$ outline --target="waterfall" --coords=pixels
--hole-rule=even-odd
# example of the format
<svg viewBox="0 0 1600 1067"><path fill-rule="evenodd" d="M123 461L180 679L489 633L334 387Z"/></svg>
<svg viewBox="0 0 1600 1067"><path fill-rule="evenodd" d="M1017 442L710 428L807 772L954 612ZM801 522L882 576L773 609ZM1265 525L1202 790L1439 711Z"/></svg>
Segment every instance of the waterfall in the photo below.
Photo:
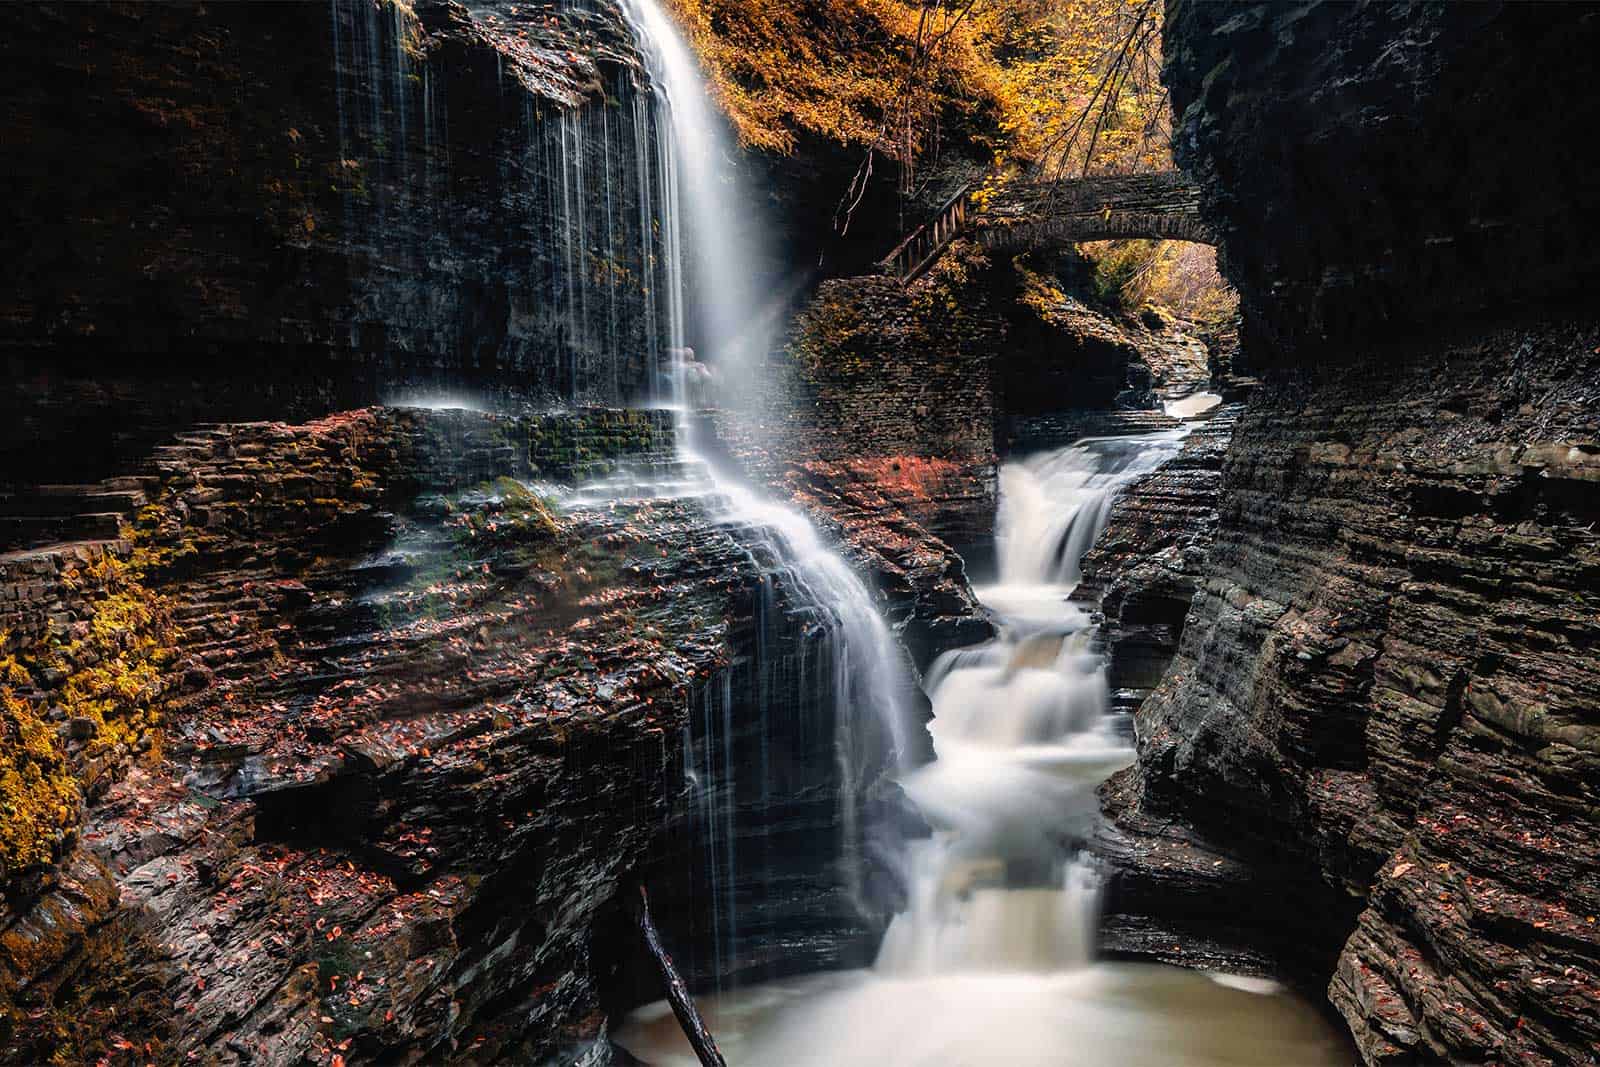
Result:
<svg viewBox="0 0 1600 1067"><path fill-rule="evenodd" d="M1008 1067L1285 1067L1333 1067L1351 1062L1348 1047L1311 1006L1281 992L1276 986L1158 965L1093 962L1099 892L1094 864L1079 849L1097 814L1094 793L1099 782L1134 758L1125 733L1107 712L1104 664L1094 649L1092 619L1070 602L1082 552L1101 531L1114 493L1177 452L1181 433L1079 443L1069 449L1008 465L1002 477L999 551L1007 583L978 591L1005 625L997 642L947 654L930 677L936 761L904 776L904 784L935 830L904 855L910 906L895 918L872 969L824 972L699 999L729 1063L767 1067L938 1067L951 1064L993 1064ZM619 1044L657 1067L692 1067L697 1062L663 1002L637 1010L616 1033Z"/></svg>
<svg viewBox="0 0 1600 1067"><path fill-rule="evenodd" d="M874 911L864 884L862 807L875 780L898 770L910 749L901 695L910 685L901 652L877 608L871 591L801 512L767 497L696 449L691 414L696 391L686 377L710 373L686 349L690 319L697 320L719 376L742 374L766 340L753 284L753 236L761 232L758 220L730 208L729 150L692 56L657 0L624 0L623 7L655 76L659 146L662 201L657 205L665 256L667 333L670 345L667 394L677 413L678 463L706 480L703 495L718 521L740 529L756 546L751 555L765 574L757 610L757 641L767 640L773 582L816 618L820 644L815 663L799 662L797 684L823 686L821 703L834 713L833 786L840 834L835 853L817 866L838 869L844 890L862 916ZM719 976L727 971L742 909L733 894L740 879L736 846L741 814L735 796L767 793L765 778L755 787L740 779L766 775L766 725L776 694L763 672L747 695L761 725L761 765L739 766L731 751L733 694L711 695L691 718L688 767L697 790L696 808L707 836Z"/></svg>
<svg viewBox="0 0 1600 1067"><path fill-rule="evenodd" d="M1172 458L1185 435L1182 430L1128 438L1087 439L1067 448L1007 464L1001 470L997 549L1002 585L977 591L1004 624L1000 640L986 646L945 654L929 675L936 761L906 777L904 788L936 831L930 840L916 843L907 857L912 906L893 921L877 963L885 974L931 974L978 969L1047 972L1085 966L1092 958L1097 896L1093 868L1075 854L1097 815L1095 788L1110 774L1133 761L1132 749L1111 718L1103 657L1093 648L1093 621L1069 599L1081 577L1080 559L1104 528L1117 490Z"/></svg>
<svg viewBox="0 0 1600 1067"><path fill-rule="evenodd" d="M426 53L429 39L410 4L372 0L329 0L339 161L329 180L340 196L337 223L315 220L314 242L335 238L354 266L341 342L360 351L376 348L394 365L385 376L394 403L492 406L490 396L463 396L459 382L487 367L503 372L485 383L536 404L637 404L670 402L668 377L661 375L669 323L681 321L681 312L667 307L665 265L678 261L674 234L655 230L675 216L660 207L675 196L663 164L655 99L622 64L602 66L600 93L580 103L539 92L502 49L519 42L516 19L588 19L582 0L561 0L547 13L509 9L494 19L476 19L477 48L494 47L493 63L434 62ZM483 365L442 367L440 353L471 351ZM452 152L467 138L477 139L452 167ZM452 125L451 96L461 105Z"/></svg>
<svg viewBox="0 0 1600 1067"><path fill-rule="evenodd" d="M996 524L1001 583L1021 590L1075 586L1081 579L1078 563L1104 527L1117 491L1137 478L1157 468L1174 454L1185 432L1176 430L1134 437L1086 439L1066 448L1006 464L1000 472L1000 508Z"/></svg>
<svg viewBox="0 0 1600 1067"><path fill-rule="evenodd" d="M726 973L746 929L761 920L741 905L742 864L762 862L771 842L757 836L750 849L738 828L765 820L769 767L769 702L779 666L793 691L822 687L835 712L836 796L843 888L862 906L860 798L868 783L871 726L907 792L934 829L931 836L899 850L910 905L892 920L873 969L838 971L839 961L821 961L817 973L699 997L730 1063L801 1067L975 1063L1060 1067L1064 1064L1332 1065L1340 1050L1314 1011L1285 997L1260 996L1173 968L1091 965L1099 893L1094 866L1080 851L1095 818L1095 786L1134 757L1125 732L1109 713L1105 667L1089 616L1070 602L1083 553L1102 530L1116 492L1178 451L1182 432L1091 442L1005 468L999 550L1003 582L979 593L1004 625L998 641L943 656L929 678L936 761L915 770L899 761L908 751L897 689L905 678L897 649L862 582L797 511L773 503L707 462L691 438L682 292L699 293L718 370L726 374L747 340L729 332L761 317L750 312L748 233L724 201L718 163L725 153L694 62L656 0L622 0L654 68L673 144L663 147L663 225L697 285L685 286L683 263L670 263L671 388L679 413L679 466L698 466L722 520L741 529L765 575L756 602L756 674L700 693L685 743L712 900L717 974ZM664 1002L637 1010L617 1034L626 1049L661 1066L696 1063ZM778 664L765 642L779 587L817 613L819 640ZM803 945L820 900L805 914L789 914L764 947L790 956ZM738 759L734 706L741 695L753 699L760 744L754 758Z"/></svg>
<svg viewBox="0 0 1600 1067"><path fill-rule="evenodd" d="M676 167L675 194L685 222L679 244L693 282L694 301L678 310L678 347L697 336L706 350L698 354L715 370L723 396L747 392L774 334L773 320L780 314L783 302L762 291L760 263L764 237L764 224L735 178L736 151L728 142L725 123L711 101L697 61L658 0L621 0L623 11L632 24L651 65L658 95L670 126Z"/></svg>

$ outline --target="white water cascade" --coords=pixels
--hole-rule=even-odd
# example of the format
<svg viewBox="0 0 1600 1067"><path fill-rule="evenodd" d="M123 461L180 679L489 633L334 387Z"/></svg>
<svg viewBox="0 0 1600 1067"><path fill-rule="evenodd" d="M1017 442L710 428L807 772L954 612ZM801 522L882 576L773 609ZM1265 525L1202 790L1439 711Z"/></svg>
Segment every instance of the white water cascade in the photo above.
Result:
<svg viewBox="0 0 1600 1067"><path fill-rule="evenodd" d="M1118 490L1175 455L1185 434L1182 430L1130 438L1094 439L1002 467L996 548L1002 584L976 590L1001 623L1001 638L988 645L946 653L929 674L936 761L907 776L903 786L936 831L931 839L914 844L907 859L912 906L893 921L879 957L878 970L894 974L934 974L965 970L1049 972L1087 965L1093 944L1097 895L1093 870L1075 856L1096 815L1095 787L1135 757L1127 739L1107 715L1108 695L1103 658L1094 648L1091 618L1069 600L1080 578L1079 561L1104 527Z"/></svg>
<svg viewBox="0 0 1600 1067"><path fill-rule="evenodd" d="M647 57L664 117L662 144L663 166L672 172L667 195L679 210L663 210L663 225L673 228L668 257L679 256L678 270L687 265L694 278L692 306L684 306L681 274L672 289L674 346L684 345L691 319L698 323L708 351L701 353L714 367L724 395L749 387L746 378L763 355L782 305L761 293L756 250L762 246L762 220L739 206L745 203L731 164L734 157L722 121L708 96L698 63L658 0L620 0Z"/></svg>
<svg viewBox="0 0 1600 1067"><path fill-rule="evenodd" d="M884 773L900 770L908 749L903 698L911 683L900 652L867 587L801 512L769 499L695 446L695 392L685 369L705 375L704 365L684 359L688 321L698 318L723 389L753 363L766 338L772 310L757 304L751 240L760 223L731 209L727 145L692 56L656 0L622 0L651 70L656 94L657 166L662 177L658 218L663 238L668 346L678 355L667 367L678 449L671 495L699 495L714 517L757 545L752 555L767 574L757 627L765 638L773 582L822 621L817 660L790 665L800 688L823 685L822 705L834 710L835 802L841 838L831 862L856 913L867 914L862 865L866 828L858 824L866 790ZM761 766L740 766L733 757L733 694L709 695L695 714L685 747L697 793L698 817L710 841L707 857L719 976L734 968L742 906L735 893L745 873L736 843L766 806L739 800L766 789L752 780L766 773L766 721L774 704L794 695L772 691L764 673L742 700L752 704L762 737Z"/></svg>
<svg viewBox="0 0 1600 1067"><path fill-rule="evenodd" d="M1128 1064L1174 1067L1329 1067L1349 1061L1339 1040L1310 1006L1265 983L1245 982L1158 965L1094 963L1097 888L1093 865L1079 856L1079 845L1096 817L1094 787L1134 757L1123 732L1108 714L1104 662L1092 647L1092 620L1070 601L1082 553L1101 530L1116 492L1177 452L1182 432L1091 441L1005 467L997 532L1003 584L977 590L1002 622L1002 636L991 644L946 654L930 677L937 761L904 776L904 786L935 830L931 838L912 845L905 858L911 905L891 925L874 968L786 980L701 1000L701 1007L731 1064L766 1067L1121 1067ZM636 1011L617 1036L620 1044L656 1067L691 1067L695 1062L664 1003Z"/></svg>
<svg viewBox="0 0 1600 1067"><path fill-rule="evenodd" d="M760 232L759 222L728 211L727 177L715 163L729 155L722 124L715 116L696 62L657 0L623 0L623 6L650 58L666 120L662 125L662 172L667 175L663 223L674 234L668 248L670 337L680 347L686 331L683 221L695 233L689 247L699 282L693 293L718 331L713 343L738 346L721 350L724 373L751 344L766 343L752 290L751 235ZM779 559L787 560L806 595L836 618L843 645L841 693L849 707L874 715L891 734L898 754L905 754L903 717L897 690L905 679L900 653L865 584L798 510L765 497L696 449L681 364L674 364L679 461L703 468L722 507L722 520L763 531Z"/></svg>

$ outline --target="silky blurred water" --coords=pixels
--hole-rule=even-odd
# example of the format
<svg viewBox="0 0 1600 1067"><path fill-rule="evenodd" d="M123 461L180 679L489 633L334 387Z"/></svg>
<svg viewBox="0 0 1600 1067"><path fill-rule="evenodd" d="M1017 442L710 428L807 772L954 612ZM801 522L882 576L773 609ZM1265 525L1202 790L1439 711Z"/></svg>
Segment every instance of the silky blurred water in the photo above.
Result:
<svg viewBox="0 0 1600 1067"><path fill-rule="evenodd" d="M1006 466L1002 471L997 550L1004 584L979 591L1002 627L998 640L944 655L925 681L932 700L935 762L903 774L902 785L934 832L907 845L902 859L909 906L893 919L873 969L820 975L709 997L702 1005L730 1063L755 1065L1052 1065L1062 1067L1249 1065L1305 1067L1349 1062L1346 1044L1308 1004L1268 983L1235 981L1165 966L1093 962L1100 880L1093 860L1081 851L1098 817L1095 787L1135 758L1126 733L1110 714L1104 662L1095 647L1093 619L1071 601L1082 555L1101 533L1117 491L1172 457L1182 445L1183 431L1088 441ZM695 1062L664 1004L635 1012L617 1037L632 1053L657 1066Z"/></svg>
<svg viewBox="0 0 1600 1067"><path fill-rule="evenodd" d="M700 1000L700 1008L730 1064L736 1067L1163 1067L1345 1067L1353 1063L1346 1043L1307 1002L1276 989L1257 992L1231 986L1200 972L1156 965L1098 964L1058 974L967 974L895 979L868 970L810 976ZM639 1010L615 1035L619 1044L654 1067L691 1067L697 1062L664 1002Z"/></svg>

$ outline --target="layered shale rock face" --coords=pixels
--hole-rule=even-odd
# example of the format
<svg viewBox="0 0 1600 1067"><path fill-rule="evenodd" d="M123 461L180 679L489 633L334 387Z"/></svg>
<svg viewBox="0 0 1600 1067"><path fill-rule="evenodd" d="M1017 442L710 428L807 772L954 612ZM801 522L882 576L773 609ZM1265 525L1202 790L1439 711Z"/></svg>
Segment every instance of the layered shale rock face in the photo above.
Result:
<svg viewBox="0 0 1600 1067"><path fill-rule="evenodd" d="M543 5L336 0L287 4L27 4L5 9L3 122L18 134L7 170L0 351L12 388L0 413L0 478L37 483L96 481L197 420L314 416L428 389L544 401L628 403L651 396L666 325L657 216L662 197L657 117L626 23L608 0ZM41 438L62 443L42 455L31 448Z"/></svg>
<svg viewBox="0 0 1600 1067"><path fill-rule="evenodd" d="M698 986L864 962L898 898L873 836L902 820L888 728L849 696L853 667L834 604L820 600L772 530L732 514L678 455L666 413L599 409L525 417L376 407L302 424L226 424L184 434L130 474L99 487L122 504L121 537L0 555L1 870L7 895L0 917L0 1062L83 1061L134 1048L153 1058L480 1060L603 1057L606 1012L659 996L616 899L626 877L649 883L663 933ZM981 626L951 553L909 524L891 537L876 522L852 553L878 577L907 646L932 654Z"/></svg>
<svg viewBox="0 0 1600 1067"><path fill-rule="evenodd" d="M1158 395L1170 391L1189 391L1204 385L1209 377L1206 345L1186 328L1148 307L1143 315L1112 313L1083 299L1087 272L1080 258L1039 254L1033 267L1015 259L1008 277L1006 345L994 358L998 408L1002 410L999 435L1011 451L1026 452L1061 447L1101 429L1095 423L1107 412L1117 412L1118 424L1110 434L1136 432L1142 418L1149 420L1148 429L1162 428Z"/></svg>
<svg viewBox="0 0 1600 1067"><path fill-rule="evenodd" d="M1590 146L1581 134L1600 119L1588 59L1600 38L1595 12L1576 4L1558 13L1523 4L1211 4L1167 0L1165 77L1180 113L1173 143L1179 162L1202 186L1203 202L1257 341L1245 355L1260 362L1308 356L1322 345L1421 328L1463 313L1495 312L1507 302L1545 302L1591 289L1600 270L1600 220L1595 217Z"/></svg>
<svg viewBox="0 0 1600 1067"><path fill-rule="evenodd" d="M1104 615L1103 632L1109 658L1109 682L1120 705L1134 707L1157 685L1176 652L1190 604L1202 582L1217 522L1223 462L1242 407L1228 404L1213 410L1191 428L1178 454L1160 468L1130 483L1114 500L1102 535L1083 557L1080 596L1097 604Z"/></svg>
<svg viewBox="0 0 1600 1067"><path fill-rule="evenodd" d="M1590 844L1600 829L1600 620L1594 598L1600 568L1600 331L1591 317L1562 312L1563 297L1592 274L1597 198L1565 143L1532 142L1595 107L1585 65L1600 26L1585 7L1168 4L1167 76L1180 112L1179 153L1201 179L1247 311L1243 358L1264 376L1236 430L1222 473L1219 525L1171 668L1137 716L1141 764L1108 790L1138 868L1130 884L1141 908L1160 909L1144 886L1166 880L1183 919L1229 923L1248 947L1327 989L1367 1062L1589 1063L1600 1050L1600 876Z"/></svg>
<svg viewBox="0 0 1600 1067"><path fill-rule="evenodd" d="M695 434L718 454L722 466L740 473L762 489L801 508L816 526L839 544L841 553L881 596L880 609L910 660L913 675L928 667L939 653L988 638L993 632L968 585L963 559L948 541L974 535L973 516L990 499L993 464L911 454L821 455L792 438L772 447L767 438L768 426L754 425L748 415L727 410L704 413ZM915 704L927 704L919 689L907 695Z"/></svg>
<svg viewBox="0 0 1600 1067"><path fill-rule="evenodd" d="M452 1060L574 1058L599 1049L604 1019L590 962L593 931L628 870L643 867L682 797L693 713L741 692L739 676L817 647L819 625L766 565L756 533L713 522L695 499L557 507L528 485L560 486L670 454L670 427L656 414L605 411L533 418L369 409L310 423L225 426L184 436L138 473L123 539L3 556L5 767L0 769L7 899L0 917L0 1030L5 1062L88 1062L134 1048L145 1058ZM832 740L826 717L791 717ZM752 648L751 618L774 649Z"/></svg>

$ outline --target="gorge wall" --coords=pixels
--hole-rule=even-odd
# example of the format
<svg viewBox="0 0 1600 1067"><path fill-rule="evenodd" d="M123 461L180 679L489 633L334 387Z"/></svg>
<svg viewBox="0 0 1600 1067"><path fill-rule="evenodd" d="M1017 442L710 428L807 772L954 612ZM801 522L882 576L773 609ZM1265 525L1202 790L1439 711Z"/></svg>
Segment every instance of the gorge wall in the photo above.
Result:
<svg viewBox="0 0 1600 1067"><path fill-rule="evenodd" d="M672 805L683 699L672 694L717 669L724 607L699 555L643 546L639 525L584 529L508 477L572 478L610 457L659 448L667 427L644 414L534 421L365 409L310 425L254 424L195 433L164 449L137 475L143 499L120 540L54 547L5 556L6 727L37 742L6 755L6 898L0 944L5 1062L84 1062L140 1054L155 1060L228 1054L274 1062L347 1056L447 1057L455 1048L534 1057L593 1043L600 1019L587 965L589 923ZM673 584L663 569L685 564L711 601L684 600L685 615L617 626ZM61 804L27 806L49 783ZM665 637L674 651L642 652Z"/></svg>
<svg viewBox="0 0 1600 1067"><path fill-rule="evenodd" d="M635 950L620 891L639 878L656 894L661 928L700 987L862 960L896 899L869 861L862 811L894 804L881 722L840 722L838 629L761 526L725 520L714 498L613 496L593 487L632 465L673 468L673 430L665 413L598 409L525 417L373 407L305 424L227 424L183 435L115 482L130 507L119 538L0 554L0 880L0 1063L203 1058L273 1062L608 1062L606 1010L659 996L644 962L617 976ZM839 782L841 728L861 736L854 793ZM935 606L908 589L901 622ZM972 611L959 594L943 602L947 615Z"/></svg>
<svg viewBox="0 0 1600 1067"><path fill-rule="evenodd" d="M12 383L0 410L0 478L14 484L94 481L194 421L309 417L420 391L550 402L635 402L651 396L667 329L658 216L662 179L655 105L622 14L606 0L545 5L339 0L299 4L25 4L6 11L3 122L22 139L7 170L0 356Z"/></svg>
<svg viewBox="0 0 1600 1067"><path fill-rule="evenodd" d="M1596 184L1575 131L1600 119L1585 59L1600 42L1600 14L1588 6L1320 4L1213 5L1170 0L1165 48L1180 162L1198 178L1246 313L1240 360L1264 379L1238 423L1222 469L1216 530L1171 667L1137 714L1140 764L1110 784L1106 796L1132 855L1121 889L1136 911L1164 883L1172 922L1213 920L1328 995L1369 1063L1585 1063L1600 1055L1600 873L1589 845L1600 828L1600 614L1600 325L1577 305L1600 267Z"/></svg>

